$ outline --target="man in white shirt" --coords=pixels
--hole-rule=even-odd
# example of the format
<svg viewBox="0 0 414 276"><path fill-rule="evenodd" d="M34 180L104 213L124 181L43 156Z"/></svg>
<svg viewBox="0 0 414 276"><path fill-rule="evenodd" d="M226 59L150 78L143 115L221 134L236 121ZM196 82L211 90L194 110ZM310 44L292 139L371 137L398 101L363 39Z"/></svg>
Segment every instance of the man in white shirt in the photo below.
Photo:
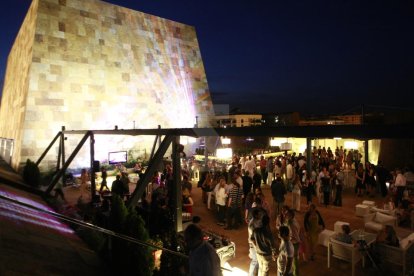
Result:
<svg viewBox="0 0 414 276"><path fill-rule="evenodd" d="M293 167L291 163L291 161L288 161L286 166L286 170L287 186L288 191L292 191L293 181L294 174Z"/></svg>
<svg viewBox="0 0 414 276"><path fill-rule="evenodd" d="M254 173L256 170L256 163L252 157L250 155L248 159L245 163L244 169L249 172L249 175L252 179L254 174Z"/></svg>
<svg viewBox="0 0 414 276"><path fill-rule="evenodd" d="M217 224L221 226L225 225L224 221L225 219L226 206L227 196L226 187L227 185L224 177L221 177L218 184L216 186L214 190L215 197L216 201L217 211L217 216L218 220Z"/></svg>

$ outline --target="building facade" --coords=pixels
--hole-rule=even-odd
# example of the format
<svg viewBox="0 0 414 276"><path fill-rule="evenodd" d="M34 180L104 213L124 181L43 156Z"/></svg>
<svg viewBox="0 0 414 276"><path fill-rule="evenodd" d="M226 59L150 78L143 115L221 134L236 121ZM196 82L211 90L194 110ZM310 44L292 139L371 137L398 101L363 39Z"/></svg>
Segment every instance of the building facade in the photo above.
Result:
<svg viewBox="0 0 414 276"><path fill-rule="evenodd" d="M0 137L12 142L11 165L17 169L28 159L36 160L64 125L66 130L95 129L113 129L115 125L120 129L141 128L174 128L193 127L197 116L199 127L209 126L209 119L214 113L203 64L194 27L96 0L33 0L9 55L0 110ZM135 148L151 148L154 137L107 137L96 137L96 155L98 160L105 161L109 151ZM84 149L73 162L81 166L90 165L88 149ZM56 165L57 146L47 155L43 165L50 168ZM81 137L69 137L66 144L68 153L77 145Z"/></svg>

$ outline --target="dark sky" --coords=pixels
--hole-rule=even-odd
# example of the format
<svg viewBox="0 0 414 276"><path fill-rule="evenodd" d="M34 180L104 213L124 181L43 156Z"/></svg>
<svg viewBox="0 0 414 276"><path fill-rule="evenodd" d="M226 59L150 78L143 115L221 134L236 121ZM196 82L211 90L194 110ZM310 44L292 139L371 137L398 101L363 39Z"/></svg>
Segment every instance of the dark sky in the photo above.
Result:
<svg viewBox="0 0 414 276"><path fill-rule="evenodd" d="M230 109L238 107L244 112L280 112L297 111L305 113L343 113L355 109L363 103L368 107L401 108L414 108L413 94L414 89L414 5L412 0L404 1L320 1L316 0L290 1L264 0L176 0L110 0L109 2L190 25L195 26L210 90L214 104L230 105ZM26 0L3 1L0 17L1 38L0 59L0 75L4 76L6 58L30 2Z"/></svg>

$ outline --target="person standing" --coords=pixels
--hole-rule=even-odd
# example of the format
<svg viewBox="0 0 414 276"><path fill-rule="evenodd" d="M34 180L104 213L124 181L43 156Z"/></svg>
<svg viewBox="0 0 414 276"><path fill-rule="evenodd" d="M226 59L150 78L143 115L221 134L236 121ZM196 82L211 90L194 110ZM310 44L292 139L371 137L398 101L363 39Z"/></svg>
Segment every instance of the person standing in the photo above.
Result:
<svg viewBox="0 0 414 276"><path fill-rule="evenodd" d="M386 197L388 193L388 189L386 185L386 181L389 180L390 176L391 176L389 172L383 165L382 161L378 161L377 167L376 171L378 184L379 184L382 196L382 197Z"/></svg>
<svg viewBox="0 0 414 276"><path fill-rule="evenodd" d="M335 206L342 206L342 193L344 182L345 177L343 172L338 165L335 170L336 177L335 178L336 191L334 203Z"/></svg>
<svg viewBox="0 0 414 276"><path fill-rule="evenodd" d="M214 187L213 184L213 177L211 173L212 172L208 172L206 176L206 178L202 185L202 189L205 195L205 199L207 204L207 209L210 210L211 208L211 198Z"/></svg>
<svg viewBox="0 0 414 276"><path fill-rule="evenodd" d="M298 276L299 274L298 260L299 256L299 248L301 240L300 237L300 226L296 219L295 218L295 210L290 208L287 212L287 218L284 225L288 227L289 229L290 237L290 241L291 241L294 248L293 263L292 268L293 274L294 276Z"/></svg>
<svg viewBox="0 0 414 276"><path fill-rule="evenodd" d="M330 195L331 188L331 184L329 172L328 172L326 167L323 167L321 173L320 172L321 190L322 188L324 202L323 202L326 207L329 205Z"/></svg>
<svg viewBox="0 0 414 276"><path fill-rule="evenodd" d="M292 268L294 253L294 248L292 243L289 239L289 228L286 226L281 226L279 230L279 236L281 240L281 241L279 249L279 255L277 259L278 274L277 275L279 276L292 275L293 271L293 266Z"/></svg>
<svg viewBox="0 0 414 276"><path fill-rule="evenodd" d="M257 169L254 170L253 181L253 190L256 191L256 189L261 187L262 178Z"/></svg>
<svg viewBox="0 0 414 276"><path fill-rule="evenodd" d="M291 192L293 187L293 183L294 171L293 167L291 163L291 161L287 161L286 170L287 188L288 191Z"/></svg>
<svg viewBox="0 0 414 276"><path fill-rule="evenodd" d="M292 208L297 211L300 212L301 191L302 186L300 180L299 175L296 175L295 179L293 183L292 194Z"/></svg>
<svg viewBox="0 0 414 276"><path fill-rule="evenodd" d="M243 186L243 191L244 199L246 198L248 193L252 191L253 181L253 179L249 176L249 172L247 171L245 171L245 175L242 177L243 183L242 188ZM243 200L243 204L244 202L246 200Z"/></svg>
<svg viewBox="0 0 414 276"><path fill-rule="evenodd" d="M312 202L312 198L315 192L315 186L313 181L310 175L306 172L304 174L304 179L303 183L304 189L306 195L307 205L309 206Z"/></svg>
<svg viewBox="0 0 414 276"><path fill-rule="evenodd" d="M309 208L305 215L304 219L304 223L305 231L307 235L309 246L310 259L314 261L315 249L320 231L325 229L325 225L323 220L318 210L316 210L316 207L314 203L310 204Z"/></svg>
<svg viewBox="0 0 414 276"><path fill-rule="evenodd" d="M253 178L254 173L256 170L256 163L254 159L250 156L249 156L247 161L246 161L244 165L244 169L245 171L249 171L249 176Z"/></svg>
<svg viewBox="0 0 414 276"><path fill-rule="evenodd" d="M396 176L394 184L397 190L395 200L395 206L399 206L399 203L402 202L403 196L403 194L406 188L406 179L402 173L401 169L397 168L396 171Z"/></svg>
<svg viewBox="0 0 414 276"><path fill-rule="evenodd" d="M241 208L242 204L243 192L238 182L234 181L233 183L233 187L230 191L229 196L227 214L228 212L227 219L227 225L225 229L228 230L235 228L236 228L240 225L242 225ZM233 219L235 220L234 225L233 223Z"/></svg>
<svg viewBox="0 0 414 276"><path fill-rule="evenodd" d="M271 185L271 189L273 200L273 218L275 219L279 214L280 213L285 201L286 188L279 174L277 174L275 180L273 180Z"/></svg>
<svg viewBox="0 0 414 276"><path fill-rule="evenodd" d="M120 198L123 198L124 194L123 183L120 179L121 178L119 174L118 175L117 173L116 178L112 183L111 189L111 193L116 194L120 196Z"/></svg>
<svg viewBox="0 0 414 276"><path fill-rule="evenodd" d="M259 267L258 263L256 250L254 245L250 238L251 238L254 229L261 227L262 227L262 218L264 214L265 213L262 213L260 209L254 209L252 212L252 217L248 222L248 233L249 255L250 260L251 258L249 269L249 276L257 276L258 274Z"/></svg>
<svg viewBox="0 0 414 276"><path fill-rule="evenodd" d="M200 227L195 224L191 224L184 230L184 238L188 249L190 253L189 256L189 271L188 275L193 276L203 275L204 276L222 276L220 265L220 259L215 249L208 242L204 241L204 235Z"/></svg>
<svg viewBox="0 0 414 276"><path fill-rule="evenodd" d="M220 177L219 184L217 184L214 191L217 209L217 216L218 220L217 224L221 226L225 226L224 225L226 206L226 201L227 197L226 188L226 181L224 177Z"/></svg>
<svg viewBox="0 0 414 276"><path fill-rule="evenodd" d="M267 181L267 185L271 185L271 184L273 180L273 170L274 168L273 157L269 157L267 161L266 167Z"/></svg>
<svg viewBox="0 0 414 276"><path fill-rule="evenodd" d="M260 169L261 177L263 181L263 184L267 185L267 162L263 155L261 155L259 165Z"/></svg>
<svg viewBox="0 0 414 276"><path fill-rule="evenodd" d="M84 193L88 194L87 189L87 182L89 181L89 177L88 173L86 169L82 169L81 172L80 181L81 179L81 185L80 187L81 193L82 198Z"/></svg>
<svg viewBox="0 0 414 276"><path fill-rule="evenodd" d="M276 258L276 244L273 236L271 232L269 224L270 220L268 216L264 215L262 218L262 223L261 227L254 228L251 235L250 239L255 249L258 263L259 267L258 272L258 276L265 276L269 275L269 265L271 260Z"/></svg>
<svg viewBox="0 0 414 276"><path fill-rule="evenodd" d="M362 197L366 188L365 186L365 182L366 174L362 163L359 163L358 167L357 167L355 175L356 181L356 185L355 189L356 189L357 196Z"/></svg>

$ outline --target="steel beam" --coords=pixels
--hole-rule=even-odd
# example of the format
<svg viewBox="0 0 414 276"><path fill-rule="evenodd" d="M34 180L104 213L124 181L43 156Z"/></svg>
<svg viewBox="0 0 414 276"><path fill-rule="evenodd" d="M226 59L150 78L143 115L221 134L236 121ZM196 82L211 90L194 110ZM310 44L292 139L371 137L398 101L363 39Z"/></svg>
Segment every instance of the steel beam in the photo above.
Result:
<svg viewBox="0 0 414 276"><path fill-rule="evenodd" d="M51 182L45 192L47 194L48 194L52 191L54 187L62 176L63 176L66 170L69 166L86 141L92 133L93 132L88 131L81 140L68 159L62 167L56 174L53 178Z"/></svg>
<svg viewBox="0 0 414 276"><path fill-rule="evenodd" d="M145 189L152 178L154 173L157 169L159 164L163 159L165 153L173 140L174 136L170 135L166 135L164 139L155 153L153 158L149 162L148 166L143 177L144 178L140 178L135 189L127 203L127 207L135 206L142 197Z"/></svg>
<svg viewBox="0 0 414 276"><path fill-rule="evenodd" d="M409 124L389 125L333 125L311 126L284 126L270 127L264 126L236 128L194 128L172 129L136 129L100 130L91 130L96 135L129 135L133 136L142 135L170 135L198 137L209 136L230 136L281 137L294 137L298 138L317 137L321 139L339 137L346 138L350 138L362 140L367 139L407 139L414 138L414 132L410 130L414 128L414 123ZM73 130L71 131L64 131L65 134L84 134L86 130Z"/></svg>
<svg viewBox="0 0 414 276"><path fill-rule="evenodd" d="M40 163L46 155L50 149L59 137L60 137L61 133L62 132L58 132L57 134L52 141L48 146L46 149L36 162L36 164L38 167Z"/></svg>

